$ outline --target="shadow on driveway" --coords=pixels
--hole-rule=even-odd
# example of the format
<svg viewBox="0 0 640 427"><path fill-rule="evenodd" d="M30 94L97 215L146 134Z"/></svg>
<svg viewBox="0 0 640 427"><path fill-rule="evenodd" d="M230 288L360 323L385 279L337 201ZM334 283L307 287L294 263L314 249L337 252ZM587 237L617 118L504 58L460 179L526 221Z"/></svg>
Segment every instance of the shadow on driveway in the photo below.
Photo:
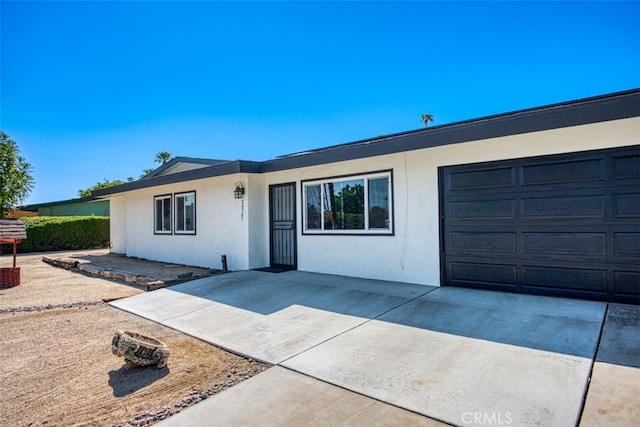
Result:
<svg viewBox="0 0 640 427"><path fill-rule="evenodd" d="M476 413L505 416L516 425L544 425L575 426L579 421L608 305L597 302L446 287L442 288L293 271L277 274L254 271L243 271L193 281L114 302L112 304L232 351L265 361L360 394L454 425L467 424L467 415ZM609 312L610 327L604 326L603 343L628 340L634 333L633 313L627 313L623 307ZM600 357L619 363L629 363L618 355L620 348L601 348ZM247 401L261 401L261 396L248 396Z"/></svg>
<svg viewBox="0 0 640 427"><path fill-rule="evenodd" d="M265 316L269 316L293 306L301 306L368 319L373 319L422 329L540 350L588 358L594 357L607 303L445 287L437 288L426 286L293 271L279 274L246 271L191 282L171 287L172 291L187 294Z"/></svg>

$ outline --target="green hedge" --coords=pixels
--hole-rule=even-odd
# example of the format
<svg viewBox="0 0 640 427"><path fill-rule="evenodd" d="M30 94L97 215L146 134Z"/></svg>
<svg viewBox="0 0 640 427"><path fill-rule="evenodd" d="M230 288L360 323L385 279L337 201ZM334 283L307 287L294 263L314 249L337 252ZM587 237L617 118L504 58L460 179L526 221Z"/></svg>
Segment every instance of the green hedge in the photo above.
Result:
<svg viewBox="0 0 640 427"><path fill-rule="evenodd" d="M93 216L66 216L62 217L27 217L19 219L26 224L27 239L22 241L17 247L19 253L100 248L108 248L110 241L110 226L109 217ZM12 253L12 245L1 244L0 249L2 254Z"/></svg>

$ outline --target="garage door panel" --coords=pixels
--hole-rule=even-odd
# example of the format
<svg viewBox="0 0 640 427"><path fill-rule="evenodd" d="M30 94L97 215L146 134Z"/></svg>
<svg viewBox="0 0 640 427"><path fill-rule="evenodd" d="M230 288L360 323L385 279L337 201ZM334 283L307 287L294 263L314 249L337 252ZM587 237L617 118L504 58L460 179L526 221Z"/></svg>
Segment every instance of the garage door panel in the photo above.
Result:
<svg viewBox="0 0 640 427"><path fill-rule="evenodd" d="M521 282L525 286L529 286L553 288L560 288L568 290L582 290L604 292L607 290L607 273L606 269L590 269L564 268L537 266L523 266Z"/></svg>
<svg viewBox="0 0 640 427"><path fill-rule="evenodd" d="M569 197L565 196L526 198L521 200L521 211L523 219L558 218L563 219L572 218L605 218L605 196L601 194L596 195L578 196L573 196Z"/></svg>
<svg viewBox="0 0 640 427"><path fill-rule="evenodd" d="M640 218L640 194L615 194L613 197L613 205L614 209L613 214L615 218Z"/></svg>
<svg viewBox="0 0 640 427"><path fill-rule="evenodd" d="M449 259L464 257L485 258L501 258L506 256L541 261L550 260L572 264L586 264L606 262L616 265L620 264L635 265L640 255L640 233L634 232L630 227L618 227L619 231L595 233L590 225L572 226L557 225L546 227L540 224L517 228L509 233L502 230L497 226L459 227L458 231L449 232L444 238L444 249Z"/></svg>
<svg viewBox="0 0 640 427"><path fill-rule="evenodd" d="M620 179L639 178L640 176L640 156L631 154L632 155L620 156L614 156L612 162L613 160L613 178L616 180Z"/></svg>
<svg viewBox="0 0 640 427"><path fill-rule="evenodd" d="M610 301L640 303L640 146L632 147L440 168L441 195L443 267L443 284L450 285L500 289L508 288L520 292L583 297ZM507 176L515 176L515 185L507 186ZM495 189L477 184L483 182L496 184ZM501 181L506 187L498 188ZM457 181L449 179L455 174Z"/></svg>
<svg viewBox="0 0 640 427"><path fill-rule="evenodd" d="M496 220L515 219L515 200L480 200L453 202L449 205L448 213L452 219L477 220L497 219Z"/></svg>
<svg viewBox="0 0 640 427"><path fill-rule="evenodd" d="M546 232L541 233L537 232L528 232L523 234L522 254L552 254L575 255L606 255L606 233L566 232L556 232L552 233Z"/></svg>
<svg viewBox="0 0 640 427"><path fill-rule="evenodd" d="M640 233L614 233L615 251L615 256L620 257L631 257L637 259L640 255Z"/></svg>
<svg viewBox="0 0 640 427"><path fill-rule="evenodd" d="M624 271L616 271L614 274L614 278L615 288L620 294L625 295L637 296L640 295L640 272Z"/></svg>
<svg viewBox="0 0 640 427"><path fill-rule="evenodd" d="M516 252L516 233L492 232L463 232L451 233L450 244L451 251L500 252L508 254Z"/></svg>
<svg viewBox="0 0 640 427"><path fill-rule="evenodd" d="M482 282L516 286L517 265L513 264L490 264L462 262L451 262L449 267L452 280L463 283Z"/></svg>
<svg viewBox="0 0 640 427"><path fill-rule="evenodd" d="M521 181L524 186L540 185L559 184L581 182L604 181L605 177L605 171L603 159L587 159L581 160L558 162L548 162L521 166Z"/></svg>
<svg viewBox="0 0 640 427"><path fill-rule="evenodd" d="M467 190L488 189L511 187L515 186L515 168L511 167L505 167L507 168L487 169L480 171L470 171L450 174L449 182L449 191Z"/></svg>

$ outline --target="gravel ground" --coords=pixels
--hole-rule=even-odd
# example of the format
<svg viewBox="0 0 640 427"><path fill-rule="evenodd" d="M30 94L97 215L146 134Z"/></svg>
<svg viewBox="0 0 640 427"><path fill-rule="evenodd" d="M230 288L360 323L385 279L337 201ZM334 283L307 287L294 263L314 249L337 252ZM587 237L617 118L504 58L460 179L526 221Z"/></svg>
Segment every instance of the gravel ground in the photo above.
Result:
<svg viewBox="0 0 640 427"><path fill-rule="evenodd" d="M50 266L42 261L43 256L59 257L80 256L96 256L107 253L103 250L98 251L70 252L18 255L17 266L21 268L21 284L13 288L0 288L0 310L24 307L32 307L85 302L98 302L131 296L143 292L141 289L112 281ZM11 267L13 262L12 255L2 255L0 259L0 267Z"/></svg>
<svg viewBox="0 0 640 427"><path fill-rule="evenodd" d="M29 426L33 425L62 426L137 426L150 425L224 390L267 369L267 365L235 355L163 326L107 305L103 301L134 295L143 291L130 286L51 266L41 261L43 255L56 256L56 254L19 255L18 264L21 269L21 285L13 288L0 288L0 328L2 335L0 374L0 426ZM159 339L168 345L171 352L167 368L159 369L153 366L144 368L132 367L111 353L111 338L118 329L129 330ZM4 256L0 258L0 267L11 266L12 258ZM157 263L155 268L164 269L163 264Z"/></svg>

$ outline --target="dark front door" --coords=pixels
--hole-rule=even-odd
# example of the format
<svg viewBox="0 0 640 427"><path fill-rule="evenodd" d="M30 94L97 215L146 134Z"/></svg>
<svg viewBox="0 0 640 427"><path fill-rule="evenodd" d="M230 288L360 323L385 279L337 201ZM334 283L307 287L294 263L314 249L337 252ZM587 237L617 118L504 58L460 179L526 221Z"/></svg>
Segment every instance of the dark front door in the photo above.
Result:
<svg viewBox="0 0 640 427"><path fill-rule="evenodd" d="M295 183L272 185L269 188L270 222L270 264L272 268L296 269L297 265L296 236L296 210Z"/></svg>
<svg viewBox="0 0 640 427"><path fill-rule="evenodd" d="M440 169L443 264L443 284L449 285L561 296L574 296L609 301L639 303L640 290L640 149L634 147L447 167Z"/></svg>

